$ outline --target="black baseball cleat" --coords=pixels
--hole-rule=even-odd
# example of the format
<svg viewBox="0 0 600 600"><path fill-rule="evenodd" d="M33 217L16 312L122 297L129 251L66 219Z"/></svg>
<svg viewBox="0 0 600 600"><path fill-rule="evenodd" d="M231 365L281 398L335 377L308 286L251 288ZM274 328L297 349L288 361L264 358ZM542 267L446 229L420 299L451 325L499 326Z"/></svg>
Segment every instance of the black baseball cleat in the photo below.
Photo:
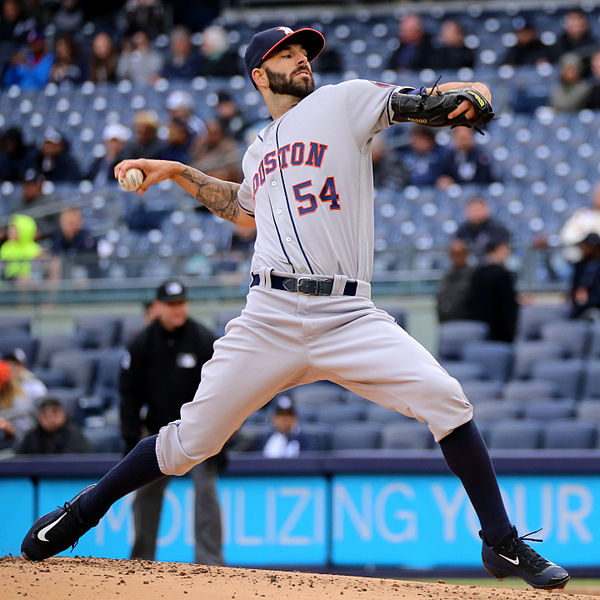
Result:
<svg viewBox="0 0 600 600"><path fill-rule="evenodd" d="M571 577L569 573L563 568L547 560L523 541L534 541L539 542L543 540L527 537L538 531L519 537L514 526L511 532L497 544L492 547L486 541L481 532L479 534L483 541L482 558L484 568L493 576L500 580L506 577L512 576L519 577L534 588L543 589L563 589Z"/></svg>
<svg viewBox="0 0 600 600"><path fill-rule="evenodd" d="M80 497L94 485L86 487L71 500L55 510L37 519L26 535L21 546L21 551L24 558L34 561L40 561L55 555L65 550L70 546L74 548L81 536L98 523L87 523L80 517L79 502Z"/></svg>

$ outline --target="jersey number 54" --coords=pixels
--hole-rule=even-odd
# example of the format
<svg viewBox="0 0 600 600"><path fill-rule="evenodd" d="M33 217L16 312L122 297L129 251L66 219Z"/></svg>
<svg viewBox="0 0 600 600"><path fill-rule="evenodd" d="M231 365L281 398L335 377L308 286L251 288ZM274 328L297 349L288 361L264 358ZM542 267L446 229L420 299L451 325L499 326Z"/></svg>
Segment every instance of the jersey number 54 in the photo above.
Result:
<svg viewBox="0 0 600 600"><path fill-rule="evenodd" d="M299 216L314 212L318 207L317 197L306 189L312 187L312 180L307 180L293 186L294 195L297 202L304 204L298 207ZM325 181L318 197L323 202L329 202L329 210L339 210L341 207L339 203L339 195L336 190L334 177L330 176Z"/></svg>

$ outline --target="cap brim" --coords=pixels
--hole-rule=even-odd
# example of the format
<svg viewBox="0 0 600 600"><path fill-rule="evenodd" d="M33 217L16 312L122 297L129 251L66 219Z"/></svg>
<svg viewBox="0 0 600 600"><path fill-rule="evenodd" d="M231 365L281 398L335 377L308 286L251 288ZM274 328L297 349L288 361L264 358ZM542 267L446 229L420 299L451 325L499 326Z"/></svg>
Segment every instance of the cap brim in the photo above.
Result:
<svg viewBox="0 0 600 600"><path fill-rule="evenodd" d="M188 300L187 295L183 294L172 296L158 297L157 299L159 302L168 303L184 301Z"/></svg>
<svg viewBox="0 0 600 600"><path fill-rule="evenodd" d="M323 51L325 44L325 39L322 33L314 29L308 28L304 28L293 32L280 40L269 49L262 57L263 61L276 49L285 43L298 43L303 46L307 53L307 57L309 61L313 61Z"/></svg>

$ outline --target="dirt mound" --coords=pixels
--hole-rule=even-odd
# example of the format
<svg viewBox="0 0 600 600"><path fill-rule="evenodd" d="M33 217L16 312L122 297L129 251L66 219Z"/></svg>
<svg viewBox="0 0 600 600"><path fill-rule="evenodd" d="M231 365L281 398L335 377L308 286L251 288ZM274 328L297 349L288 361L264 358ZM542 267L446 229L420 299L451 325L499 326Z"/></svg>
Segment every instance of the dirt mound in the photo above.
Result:
<svg viewBox="0 0 600 600"><path fill-rule="evenodd" d="M171 600L193 599L214 600L254 600L262 598L269 600L328 600L401 600L441 599L456 600L540 600L546 597L545 592L491 588L453 585L441 583L419 583L385 579L221 567L206 567L193 564L167 563L133 560L118 560L76 557L72 558L55 558L36 563L13 557L0 558L0 597L4 600L63 600L69 598L80 600L151 600L164 598ZM561 598L576 600L598 600L598 596L578 595L562 591Z"/></svg>

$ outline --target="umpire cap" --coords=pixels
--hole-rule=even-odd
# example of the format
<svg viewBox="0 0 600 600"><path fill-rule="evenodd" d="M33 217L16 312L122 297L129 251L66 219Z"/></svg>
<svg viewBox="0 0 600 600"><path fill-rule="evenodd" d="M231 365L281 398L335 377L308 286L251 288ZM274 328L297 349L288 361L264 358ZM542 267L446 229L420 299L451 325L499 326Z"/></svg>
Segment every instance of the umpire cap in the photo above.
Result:
<svg viewBox="0 0 600 600"><path fill-rule="evenodd" d="M158 287L155 300L166 303L187 300L187 291L184 285L179 280L167 280Z"/></svg>
<svg viewBox="0 0 600 600"><path fill-rule="evenodd" d="M244 57L249 77L252 81L252 73L253 69L258 68L268 55L284 42L301 44L307 52L307 57L309 61L314 60L322 51L325 45L325 39L322 33L316 30L309 28L304 28L294 31L290 27L281 26L262 31L253 36L245 52Z"/></svg>

